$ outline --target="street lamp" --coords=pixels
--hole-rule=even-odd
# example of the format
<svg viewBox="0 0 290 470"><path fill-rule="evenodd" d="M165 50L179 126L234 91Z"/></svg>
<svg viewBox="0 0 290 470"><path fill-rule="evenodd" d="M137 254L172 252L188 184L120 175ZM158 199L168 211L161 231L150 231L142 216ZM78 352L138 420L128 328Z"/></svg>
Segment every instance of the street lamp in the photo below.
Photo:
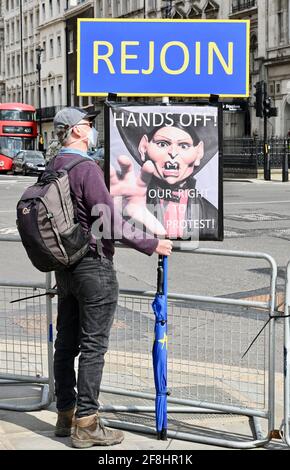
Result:
<svg viewBox="0 0 290 470"><path fill-rule="evenodd" d="M39 142L38 146L39 150L43 151L43 146L42 125L42 119L41 98L41 54L44 50L40 45L36 48L37 56L37 63L36 68L38 72L38 95L39 111L38 116L39 114Z"/></svg>

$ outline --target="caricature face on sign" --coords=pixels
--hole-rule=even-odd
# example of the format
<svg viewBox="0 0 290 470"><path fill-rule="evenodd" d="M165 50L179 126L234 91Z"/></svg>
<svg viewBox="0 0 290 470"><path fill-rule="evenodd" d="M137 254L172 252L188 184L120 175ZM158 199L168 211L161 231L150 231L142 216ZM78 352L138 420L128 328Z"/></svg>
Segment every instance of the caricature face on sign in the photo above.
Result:
<svg viewBox="0 0 290 470"><path fill-rule="evenodd" d="M176 127L163 127L155 132L150 142L147 135L143 136L139 146L139 150L142 161L151 160L155 166L154 175L172 185L182 181L191 175L195 166L199 166L201 158L203 157L203 141L195 146L191 136L185 131Z"/></svg>
<svg viewBox="0 0 290 470"><path fill-rule="evenodd" d="M125 211L124 214L142 224L143 228L156 235L163 235L173 239L187 240L191 239L214 240L221 239L221 224L222 210L219 191L219 153L218 130L218 108L213 106L130 106L122 107L114 105L110 109L110 191L112 196L122 198L122 207Z"/></svg>

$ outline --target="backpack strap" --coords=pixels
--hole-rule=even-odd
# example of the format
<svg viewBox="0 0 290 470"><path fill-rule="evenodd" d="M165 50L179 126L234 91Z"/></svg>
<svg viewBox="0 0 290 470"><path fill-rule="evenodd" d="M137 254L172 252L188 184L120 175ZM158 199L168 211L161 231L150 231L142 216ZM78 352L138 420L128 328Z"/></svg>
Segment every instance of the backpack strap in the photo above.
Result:
<svg viewBox="0 0 290 470"><path fill-rule="evenodd" d="M84 157L80 157L72 161L62 168L62 170L64 170L68 172L77 165L84 161L92 161L92 159ZM97 239L96 240L96 247L98 255L99 255L103 260L104 256L103 248L101 240ZM71 190L71 197L73 205L75 217L75 221L77 222L78 221L77 216L77 206L75 198L75 196ZM54 158L50 161L53 162ZM69 155L74 155L72 154L66 154ZM55 158L58 156L54 157Z"/></svg>
<svg viewBox="0 0 290 470"><path fill-rule="evenodd" d="M82 156L78 157L63 167L62 170L66 170L68 172L75 166L84 161L93 161L91 158L81 157ZM49 162L47 165L47 168L50 169L54 169L54 162L55 162L57 157L60 156L60 153L59 153L53 157ZM73 156L76 154L72 153L70 154L65 154L68 155Z"/></svg>
<svg viewBox="0 0 290 470"><path fill-rule="evenodd" d="M77 159L72 161L63 167L62 169L68 172L73 168L80 163L84 161L92 161L91 159L84 157L80 157Z"/></svg>
<svg viewBox="0 0 290 470"><path fill-rule="evenodd" d="M78 157L78 158L70 162L61 169L61 170L65 170L68 173L73 168L84 161L90 161L90 159L88 158L82 157ZM70 192L73 205L74 213L74 218L76 224L78 222L77 213L77 206L75 196L70 187Z"/></svg>

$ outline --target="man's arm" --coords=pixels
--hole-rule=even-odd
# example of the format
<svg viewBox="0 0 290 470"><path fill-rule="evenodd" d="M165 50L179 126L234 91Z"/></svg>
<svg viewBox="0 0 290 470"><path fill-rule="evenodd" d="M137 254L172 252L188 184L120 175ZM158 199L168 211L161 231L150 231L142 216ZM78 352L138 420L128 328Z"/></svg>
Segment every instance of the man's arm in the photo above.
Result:
<svg viewBox="0 0 290 470"><path fill-rule="evenodd" d="M87 162L83 175L82 188L84 203L88 211L95 220L95 228L99 229L101 236L115 240L119 240L123 243L135 249L148 255L153 254L156 250L159 243L158 239L154 238L152 234L145 234L135 226L133 233L130 225L123 218L116 208L113 199L108 190L105 184L103 174L100 168L94 163Z"/></svg>

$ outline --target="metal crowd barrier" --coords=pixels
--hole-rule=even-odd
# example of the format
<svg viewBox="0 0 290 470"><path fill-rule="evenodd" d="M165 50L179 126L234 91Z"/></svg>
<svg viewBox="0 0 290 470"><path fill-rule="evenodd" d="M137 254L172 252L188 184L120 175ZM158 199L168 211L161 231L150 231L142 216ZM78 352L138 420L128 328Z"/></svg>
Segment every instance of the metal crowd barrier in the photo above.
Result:
<svg viewBox="0 0 290 470"><path fill-rule="evenodd" d="M0 409L20 411L32 411L46 408L52 401L54 397L53 352L53 339L52 304L50 296L34 297L39 294L47 294L51 292L51 274L47 273L44 282L19 282L0 279L0 386L7 386L9 394L12 386L21 386L26 387L33 384L40 389L40 397L37 402L29 403L29 400L18 391L19 396L0 401ZM0 236L0 242L20 242L20 236ZM29 297L33 297L23 301L11 304L10 301Z"/></svg>
<svg viewBox="0 0 290 470"><path fill-rule="evenodd" d="M168 437L191 441L242 449L262 446L270 441L275 425L275 322L270 322L244 359L242 354L269 317L275 315L277 264L268 254L210 249L197 249L193 252L183 247L174 251L188 251L192 256L203 255L263 260L269 264L271 273L269 291L269 301L265 302L206 296L169 294L168 317L168 331L169 335L168 384L171 394L168 398L168 413L189 414L199 417L204 414L247 416L253 435L246 439L241 437L236 438L212 437L205 432L195 432L189 424L184 422L184 429L169 428ZM131 290L121 290L114 324L111 333L109 351L106 356L106 364L103 376L101 399L109 394L115 403L114 395L118 395L118 405L103 403L102 410L107 417L104 423L114 427L151 434L155 434L154 426L146 425L146 416L142 415L138 424L138 413L152 413L155 406L146 404L155 398L151 353L154 333L154 316L150 305L156 292ZM35 326L33 336L19 339L18 330L23 314L27 325L31 313L35 319L44 315L35 308L32 313L30 300L24 307L18 304L15 316L8 311L2 296L0 312L0 331L5 329L0 344L0 353L5 365L1 372L0 379L10 383L40 383L43 387L42 400L32 409L39 409L48 405L53 399L53 375L52 300L50 295L45 295L45 307L46 327L37 336ZM0 280L1 289L36 288L52 295L51 276L47 275L45 284L14 283ZM267 434L263 434L259 418L267 420ZM40 359L42 367L39 371L37 361L47 347L45 359ZM15 241L16 237L1 236L0 241ZM0 408L13 409L11 404L0 403ZM16 410L27 410L27 406L19 405ZM9 317L14 322L14 326L9 325ZM32 299L32 305L41 305ZM115 416L122 412L122 419Z"/></svg>
<svg viewBox="0 0 290 470"><path fill-rule="evenodd" d="M290 260L286 268L285 296L284 317L284 414L282 423L280 429L281 436L285 443L290 447L290 369L290 317L289 319L290 310Z"/></svg>
<svg viewBox="0 0 290 470"><path fill-rule="evenodd" d="M229 439L206 436L198 432L185 432L168 429L168 437L235 448L252 448L264 445L270 441L275 425L275 322L270 322L264 332L252 347L246 358L242 360L242 354L268 319L275 314L275 291L277 272L277 266L272 257L262 253L251 253L210 249L197 249L193 255L230 256L240 258L263 259L269 263L271 270L271 276L268 302L191 295L169 294L168 329L169 341L168 384L169 388L174 387L168 400L169 404L180 405L169 409L169 413L219 413L235 415L243 415L249 417L253 437L249 439ZM111 333L110 345L103 377L103 392L130 397L129 405L103 407L103 411L135 413L153 411L152 407L132 404L132 397L145 400L154 399L154 386L151 363L152 335L154 320L151 313L151 303L155 293L131 290L122 290L120 298L116 324ZM154 428L139 424L127 423L122 420L111 419L106 422L115 427L152 434L156 433ZM268 433L263 435L258 418L265 418L268 422Z"/></svg>

